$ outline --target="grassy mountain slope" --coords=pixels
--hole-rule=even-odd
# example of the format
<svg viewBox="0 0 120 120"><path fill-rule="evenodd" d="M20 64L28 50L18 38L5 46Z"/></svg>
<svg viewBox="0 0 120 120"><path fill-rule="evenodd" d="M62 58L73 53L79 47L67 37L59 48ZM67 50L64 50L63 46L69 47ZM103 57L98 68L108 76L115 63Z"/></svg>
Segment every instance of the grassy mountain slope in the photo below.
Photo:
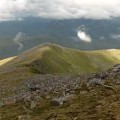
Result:
<svg viewBox="0 0 120 120"><path fill-rule="evenodd" d="M27 68L31 70L36 73L44 73L42 74L51 73L80 73L102 71L107 69L113 65L119 63L120 61L120 50L110 50L92 51L83 51L67 48L62 47L58 45L52 44L44 44L24 52L17 57L7 59L0 61L0 64L5 62L7 63L0 67L3 68L7 68L5 69L14 68L20 69L23 68Z"/></svg>

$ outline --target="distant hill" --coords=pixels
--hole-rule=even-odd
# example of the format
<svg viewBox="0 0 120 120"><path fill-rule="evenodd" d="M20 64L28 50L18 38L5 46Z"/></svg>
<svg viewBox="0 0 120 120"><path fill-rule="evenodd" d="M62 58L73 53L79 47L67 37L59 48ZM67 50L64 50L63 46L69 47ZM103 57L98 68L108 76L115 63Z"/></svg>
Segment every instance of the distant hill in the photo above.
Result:
<svg viewBox="0 0 120 120"><path fill-rule="evenodd" d="M12 21L0 22L0 58L3 58L17 55L22 52L35 46L42 43L49 42L62 45L66 47L77 48L77 49L86 50L94 50L107 49L116 48L116 49L120 48L120 39L119 35L120 27L119 29L120 23L120 18L116 18L109 20L98 20L84 19L80 19L60 20L51 20L39 18L27 18L21 21ZM87 43L83 41L82 41L78 38L77 34L79 30L85 31L90 37L91 37L92 41L91 43ZM27 38L24 40L25 39L20 40L24 46L20 51L18 50L19 46L19 44L14 41L15 37L19 32L21 32L26 35Z"/></svg>

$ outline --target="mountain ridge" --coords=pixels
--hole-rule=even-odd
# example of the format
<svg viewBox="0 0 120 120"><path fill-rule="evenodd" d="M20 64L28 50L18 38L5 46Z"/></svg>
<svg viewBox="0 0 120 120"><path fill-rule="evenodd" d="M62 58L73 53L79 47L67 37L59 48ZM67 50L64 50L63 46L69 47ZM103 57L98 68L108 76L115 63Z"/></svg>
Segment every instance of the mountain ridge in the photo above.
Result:
<svg viewBox="0 0 120 120"><path fill-rule="evenodd" d="M1 65L0 63L1 66L2 67L9 66L7 67L13 66L11 67L19 66L30 67L28 68L33 69L38 73L46 74L47 73L60 73L73 72L73 71L78 73L79 72L94 72L98 71L105 70L120 62L120 50L118 49L99 50L91 51L85 51L76 49L68 48L56 44L48 43L44 43L46 44L42 44L35 47L26 51L15 57L10 58L6 58L9 60L7 61L2 60L4 64L5 65ZM44 68L43 72L39 69L43 69ZM104 68L104 65L106 65L106 68ZM41 68L38 68L39 67ZM38 69L40 70L37 70ZM70 70L72 71L69 71Z"/></svg>

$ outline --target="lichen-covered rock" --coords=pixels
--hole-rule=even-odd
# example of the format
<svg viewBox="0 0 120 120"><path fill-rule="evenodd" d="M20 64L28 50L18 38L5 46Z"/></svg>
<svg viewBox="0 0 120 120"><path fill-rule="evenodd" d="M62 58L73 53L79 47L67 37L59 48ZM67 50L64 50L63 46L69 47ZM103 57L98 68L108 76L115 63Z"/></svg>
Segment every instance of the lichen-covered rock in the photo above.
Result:
<svg viewBox="0 0 120 120"><path fill-rule="evenodd" d="M94 78L92 79L90 79L88 83L87 82L88 86L103 85L104 83L104 81L100 79Z"/></svg>
<svg viewBox="0 0 120 120"><path fill-rule="evenodd" d="M54 106L58 106L63 105L63 103L67 100L63 97L59 97L61 98L53 98L51 101L51 105Z"/></svg>

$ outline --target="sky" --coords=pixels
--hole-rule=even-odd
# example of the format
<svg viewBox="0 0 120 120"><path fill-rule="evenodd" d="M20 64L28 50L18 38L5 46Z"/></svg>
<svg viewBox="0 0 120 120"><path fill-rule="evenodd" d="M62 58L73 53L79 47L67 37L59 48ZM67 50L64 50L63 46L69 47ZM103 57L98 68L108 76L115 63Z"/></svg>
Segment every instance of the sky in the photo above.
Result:
<svg viewBox="0 0 120 120"><path fill-rule="evenodd" d="M58 19L74 19L78 18L101 19L110 19L114 17L120 17L120 0L0 0L0 21L19 20L21 20L28 16L37 17L47 18Z"/></svg>

